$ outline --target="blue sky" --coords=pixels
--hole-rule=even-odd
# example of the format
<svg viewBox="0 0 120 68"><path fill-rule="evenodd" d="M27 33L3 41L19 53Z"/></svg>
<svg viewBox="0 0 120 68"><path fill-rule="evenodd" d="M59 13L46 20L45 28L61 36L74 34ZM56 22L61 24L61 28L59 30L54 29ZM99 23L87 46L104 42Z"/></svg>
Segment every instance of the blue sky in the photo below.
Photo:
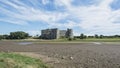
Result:
<svg viewBox="0 0 120 68"><path fill-rule="evenodd" d="M74 31L74 35L80 35L80 33L83 33L89 35L99 34L108 35L120 34L120 0L0 0L0 34L9 34L9 32L18 31L23 31L27 32L31 35L33 35L40 34L40 30L48 28L56 28L63 29L72 28Z"/></svg>

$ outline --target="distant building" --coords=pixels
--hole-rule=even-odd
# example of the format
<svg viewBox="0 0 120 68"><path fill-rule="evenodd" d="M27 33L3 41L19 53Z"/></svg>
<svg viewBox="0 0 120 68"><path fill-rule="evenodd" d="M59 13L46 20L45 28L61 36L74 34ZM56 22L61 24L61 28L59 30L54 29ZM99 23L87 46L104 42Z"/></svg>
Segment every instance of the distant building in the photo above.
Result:
<svg viewBox="0 0 120 68"><path fill-rule="evenodd" d="M53 29L49 29L41 30L41 38L44 39L59 39L60 37L73 38L73 30L72 29L62 30L57 29L59 28L55 28Z"/></svg>

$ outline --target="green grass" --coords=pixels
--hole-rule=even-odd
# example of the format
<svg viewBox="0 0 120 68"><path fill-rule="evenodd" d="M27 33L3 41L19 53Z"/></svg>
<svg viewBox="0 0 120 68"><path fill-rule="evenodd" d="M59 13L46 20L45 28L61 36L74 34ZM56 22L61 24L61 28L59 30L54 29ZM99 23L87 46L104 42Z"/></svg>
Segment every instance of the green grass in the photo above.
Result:
<svg viewBox="0 0 120 68"><path fill-rule="evenodd" d="M1 40L4 41L12 41L21 42L19 41L24 42L33 42L46 43L46 42L49 43L64 42L62 43L66 42L64 43L69 42L120 42L120 38L102 38L104 39L97 38L93 38L81 39L77 38L74 40L70 41L66 38L62 39L57 39L49 40L35 39L31 39L33 40L29 39L17 40Z"/></svg>
<svg viewBox="0 0 120 68"><path fill-rule="evenodd" d="M41 62L41 60L29 57L20 55L19 54L9 53L0 53L0 68L48 68L45 64Z"/></svg>
<svg viewBox="0 0 120 68"><path fill-rule="evenodd" d="M120 38L106 38L100 39L92 38L88 38L86 39L82 39L84 40L78 39L75 41L87 42L120 42Z"/></svg>
<svg viewBox="0 0 120 68"><path fill-rule="evenodd" d="M98 39L100 38L96 39L98 38L93 38L81 39L77 38L77 39L69 41L68 39L58 39L52 40L48 40L38 41L40 42L44 42L42 43L47 42L64 42L62 43L67 42L120 42L120 38L108 38Z"/></svg>

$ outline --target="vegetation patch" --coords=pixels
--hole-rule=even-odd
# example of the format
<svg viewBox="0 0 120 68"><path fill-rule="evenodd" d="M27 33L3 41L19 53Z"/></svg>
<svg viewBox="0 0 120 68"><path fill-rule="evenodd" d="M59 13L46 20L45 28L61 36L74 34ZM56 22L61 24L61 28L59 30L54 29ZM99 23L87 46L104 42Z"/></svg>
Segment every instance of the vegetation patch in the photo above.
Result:
<svg viewBox="0 0 120 68"><path fill-rule="evenodd" d="M0 53L0 68L49 68L47 66L38 59L33 58L25 56L19 55L20 54L8 53Z"/></svg>

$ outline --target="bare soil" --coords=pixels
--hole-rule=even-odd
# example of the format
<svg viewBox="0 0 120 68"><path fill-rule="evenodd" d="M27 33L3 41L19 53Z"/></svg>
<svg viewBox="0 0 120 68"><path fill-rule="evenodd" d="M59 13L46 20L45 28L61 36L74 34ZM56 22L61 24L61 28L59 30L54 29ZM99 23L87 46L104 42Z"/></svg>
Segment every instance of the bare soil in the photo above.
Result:
<svg viewBox="0 0 120 68"><path fill-rule="evenodd" d="M22 43L24 42L6 41L0 41L0 52L19 52L19 53L34 57L38 58L42 58L42 59L45 63L49 64L54 68L120 68L120 44L108 43L98 43L94 42L88 43L49 43L45 42L47 43L34 42L30 44L20 44L18 43Z"/></svg>

